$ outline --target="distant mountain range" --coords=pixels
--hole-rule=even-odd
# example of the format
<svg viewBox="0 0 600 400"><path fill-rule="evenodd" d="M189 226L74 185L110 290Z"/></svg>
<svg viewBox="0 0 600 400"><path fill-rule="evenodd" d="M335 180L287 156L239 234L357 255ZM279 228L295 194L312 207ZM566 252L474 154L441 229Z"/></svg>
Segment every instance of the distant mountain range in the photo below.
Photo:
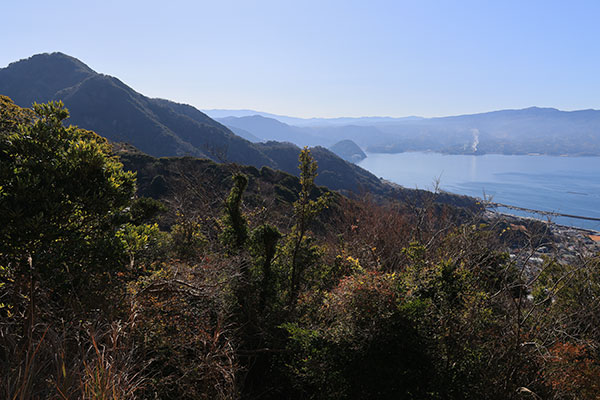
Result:
<svg viewBox="0 0 600 400"><path fill-rule="evenodd" d="M300 126L324 126L347 125L367 125L381 123L385 123L401 121L411 121L423 119L424 118L416 116L400 117L387 117L383 116L359 117L316 118L299 118L246 109L240 110L214 109L202 110L213 119L220 119L228 117L238 117L260 116L277 120L289 125Z"/></svg>
<svg viewBox="0 0 600 400"><path fill-rule="evenodd" d="M125 142L154 157L173 156L190 156L207 158L218 161L227 161L248 165L278 169L297 175L298 155L300 150L295 144L274 142L254 143L240 136L256 141L266 139L248 131L238 136L228 128L192 106L161 99L151 99L137 92L116 78L96 72L77 59L61 53L35 55L27 59L12 63L5 68L0 69L0 93L10 97L20 106L29 107L35 102L41 103L53 100L63 100L70 113L70 123L92 130L114 142ZM388 189L377 177L323 148L315 148L312 152L320 167L316 183L338 190L359 192L363 190L381 192Z"/></svg>
<svg viewBox="0 0 600 400"><path fill-rule="evenodd" d="M351 140L367 151L394 153L409 151L430 151L454 154L483 154L490 153L513 154L586 155L600 155L600 110L584 110L567 112L551 108L532 107L519 110L504 110L478 114L433 118L408 117L404 118L376 117L324 119L301 119L264 113L250 114L252 110L231 110L229 117L227 110L208 110L209 114L235 131L244 131L262 140L284 140L299 144L330 146L342 140Z"/></svg>

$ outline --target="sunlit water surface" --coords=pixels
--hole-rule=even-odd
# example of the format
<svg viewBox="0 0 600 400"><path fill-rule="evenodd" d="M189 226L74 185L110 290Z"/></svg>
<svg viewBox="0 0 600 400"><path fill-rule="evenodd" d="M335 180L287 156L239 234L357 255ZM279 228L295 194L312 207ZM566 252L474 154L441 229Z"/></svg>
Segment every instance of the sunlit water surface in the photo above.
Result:
<svg viewBox="0 0 600 400"><path fill-rule="evenodd" d="M408 188L432 189L435 181L439 178L440 188L449 192L478 197L491 196L494 202L533 209L600 218L600 157L574 157L499 155L493 154L480 156L460 155L446 155L435 153L408 152L396 154L367 153L367 158L358 164L376 175ZM552 217L553 221L561 224L581 227L600 231L600 221L588 221L562 217ZM528 215L522 212L499 210L521 215Z"/></svg>

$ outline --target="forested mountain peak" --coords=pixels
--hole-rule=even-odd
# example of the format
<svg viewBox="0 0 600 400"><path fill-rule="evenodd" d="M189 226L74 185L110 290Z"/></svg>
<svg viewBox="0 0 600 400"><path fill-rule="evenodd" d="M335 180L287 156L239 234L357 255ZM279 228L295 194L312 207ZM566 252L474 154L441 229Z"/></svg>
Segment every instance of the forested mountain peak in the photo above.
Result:
<svg viewBox="0 0 600 400"><path fill-rule="evenodd" d="M297 174L297 160L300 148L290 143L255 144L237 135L228 128L192 106L167 100L146 97L115 77L96 72L77 59L62 53L38 54L0 69L0 94L10 96L19 106L30 107L33 102L43 103L52 100L62 100L70 112L69 123L94 131L113 142L125 142L154 157L176 156L192 156L261 167L265 166ZM323 169L316 182L339 190L354 191L366 189L381 192L388 189L376 177L364 170L344 161L330 151L323 149L315 152L317 160L322 166L329 165L333 170ZM274 124L288 128L290 139L300 135L294 128L268 118L257 117L261 133L257 137L269 139L268 127ZM302 147L312 143L301 143Z"/></svg>
<svg viewBox="0 0 600 400"><path fill-rule="evenodd" d="M8 94L18 105L30 107L33 102L44 102L52 99L59 90L75 85L89 77L98 74L82 62L75 58L59 52L38 54L26 59L11 63L6 68L0 69L0 86L3 92Z"/></svg>

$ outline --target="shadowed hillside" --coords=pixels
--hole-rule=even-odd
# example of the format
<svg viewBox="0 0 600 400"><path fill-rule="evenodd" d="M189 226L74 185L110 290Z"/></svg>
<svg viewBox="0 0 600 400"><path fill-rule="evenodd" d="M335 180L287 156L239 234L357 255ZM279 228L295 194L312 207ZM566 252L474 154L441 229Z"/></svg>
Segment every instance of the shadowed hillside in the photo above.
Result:
<svg viewBox="0 0 600 400"><path fill-rule="evenodd" d="M97 73L75 58L59 53L37 55L11 64L6 68L0 70L0 92L14 99L17 104L28 107L34 102L45 102L51 100L62 100L70 110L70 122L95 131L113 141L125 141L152 155L159 156L189 155L214 159L226 159L237 162L270 165L271 161L254 148L251 143L235 135L227 128L190 106L159 99L151 99L135 91L116 78Z"/></svg>
<svg viewBox="0 0 600 400"><path fill-rule="evenodd" d="M152 156L191 156L250 165L260 168L266 166L297 175L297 161L300 148L290 143L281 144L274 142L263 144L255 144L236 135L229 129L192 106L161 99L151 99L137 92L116 78L97 73L77 59L61 53L36 55L14 63L0 70L0 93L15 99L18 105L28 107L34 102L42 103L51 100L62 100L70 111L69 123L94 131L113 142L126 142ZM363 190L386 191L386 186L370 173L342 160L332 152L323 149L315 151L315 157L322 169L316 183L338 190L358 192ZM259 116L258 127L270 126L274 123L289 128L292 132L294 128ZM247 138L263 139L268 136L247 132Z"/></svg>

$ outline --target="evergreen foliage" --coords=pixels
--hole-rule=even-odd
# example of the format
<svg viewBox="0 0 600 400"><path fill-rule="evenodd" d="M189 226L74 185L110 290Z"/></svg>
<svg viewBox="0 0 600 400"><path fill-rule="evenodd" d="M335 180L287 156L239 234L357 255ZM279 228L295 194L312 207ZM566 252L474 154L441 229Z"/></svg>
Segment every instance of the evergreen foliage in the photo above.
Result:
<svg viewBox="0 0 600 400"><path fill-rule="evenodd" d="M327 207L328 195L319 196L316 200L311 199L311 193L315 186L314 181L317 175L317 164L310 154L310 150L306 147L300 152L299 159L300 181L301 189L298 195L298 199L293 205L295 222L288 239L287 249L289 249L290 267L290 281L289 298L290 306L293 307L297 299L304 270L311 266L312 262L315 258L315 249L310 246L311 239L306 236L309 225L316 216Z"/></svg>
<svg viewBox="0 0 600 400"><path fill-rule="evenodd" d="M111 148L106 140L92 132L72 127L64 127L63 122L69 115L60 102L35 105L31 122L22 124L29 112L8 107L9 119L12 111L17 125L10 125L0 133L0 180L2 184L0 195L0 253L4 264L15 277L30 276L31 282L39 280L56 289L54 295L68 302L85 287L93 293L107 283L122 266L122 249L116 235L135 193L135 174L122 170L122 165L111 153Z"/></svg>
<svg viewBox="0 0 600 400"><path fill-rule="evenodd" d="M276 227L268 224L264 224L254 229L250 236L250 250L254 258L254 262L260 276L260 289L259 309L264 310L269 300L272 300L276 287L276 283L274 276L272 263L276 254L278 241L280 240L281 234Z"/></svg>
<svg viewBox="0 0 600 400"><path fill-rule="evenodd" d="M225 202L225 214L222 220L224 227L221 235L221 239L224 245L232 249L240 249L245 245L248 235L248 230L247 221L241 210L242 196L248 185L248 180L247 176L238 173L233 176L233 186Z"/></svg>

